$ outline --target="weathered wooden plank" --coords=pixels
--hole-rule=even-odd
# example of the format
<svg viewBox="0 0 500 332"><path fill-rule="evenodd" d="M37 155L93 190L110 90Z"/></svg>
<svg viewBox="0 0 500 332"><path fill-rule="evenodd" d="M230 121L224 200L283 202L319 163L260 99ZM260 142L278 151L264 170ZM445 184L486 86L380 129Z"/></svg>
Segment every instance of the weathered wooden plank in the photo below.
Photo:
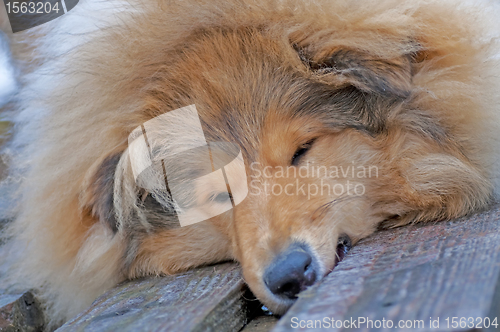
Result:
<svg viewBox="0 0 500 332"><path fill-rule="evenodd" d="M0 296L0 331L5 332L15 332L19 331L26 332L42 332L45 322L42 308L39 302L31 292L27 292L19 294L7 294L3 292Z"/></svg>
<svg viewBox="0 0 500 332"><path fill-rule="evenodd" d="M205 267L177 275L130 281L120 285L97 299L91 307L57 330L58 332L91 331L95 332L104 331L212 331L238 331L246 324L253 311L252 304L256 301L246 301L246 287L242 278L239 266L235 264L226 263L218 265Z"/></svg>
<svg viewBox="0 0 500 332"><path fill-rule="evenodd" d="M2 183L0 187L0 230L3 226L3 224L8 217L8 209L12 203L9 195L13 190L9 191L10 188L7 188L5 183ZM8 137L8 133L10 125L7 121L0 121L0 150ZM7 166L2 155L0 155L0 181L4 179L7 175Z"/></svg>
<svg viewBox="0 0 500 332"><path fill-rule="evenodd" d="M254 318L245 326L241 332L266 332L271 331L273 327L277 324L278 318L275 316L263 315Z"/></svg>
<svg viewBox="0 0 500 332"><path fill-rule="evenodd" d="M500 213L500 205L489 211L456 221L416 225L377 233L359 243L328 277L319 284L302 293L298 301L282 318L273 331L318 330L314 328L300 328L297 324L307 325L308 321L326 320L331 324L331 319L355 321L362 317L374 321L391 320L395 328L379 328L357 324L348 328L329 328L327 323L322 324L323 328L333 331L358 330L396 331L400 330L423 331L448 331L471 330L470 325L463 328L451 326L452 317L463 318L488 316L492 319L500 316ZM414 326L410 329L397 329L400 320L407 321L423 321L424 325L419 328ZM446 318L450 318L450 326L446 323ZM492 332L500 329L500 324L498 329L490 328ZM435 323L430 328L430 319ZM321 325L316 321L316 328Z"/></svg>

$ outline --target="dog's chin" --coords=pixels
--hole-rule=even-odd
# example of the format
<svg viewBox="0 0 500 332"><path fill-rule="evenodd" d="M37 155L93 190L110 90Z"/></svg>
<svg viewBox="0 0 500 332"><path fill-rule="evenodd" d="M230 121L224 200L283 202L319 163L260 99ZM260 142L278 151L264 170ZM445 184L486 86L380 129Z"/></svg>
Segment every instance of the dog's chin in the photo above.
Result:
<svg viewBox="0 0 500 332"><path fill-rule="evenodd" d="M297 299L293 299L283 298L273 295L272 295L261 301L268 309L273 315L281 316L285 314L291 306L295 303ZM300 297L300 292L299 295Z"/></svg>
<svg viewBox="0 0 500 332"><path fill-rule="evenodd" d="M326 270L324 273L320 274L318 279L313 285L309 286L306 290L302 291L296 295L296 298L292 299L285 297L278 296L265 289L263 296L261 292L254 291L256 295L271 314L275 315L280 316L284 315L290 308L302 295L306 291L317 284L333 270L335 266L330 267L332 268Z"/></svg>
<svg viewBox="0 0 500 332"><path fill-rule="evenodd" d="M259 297L261 301L268 309L273 315L281 316L285 314L289 309L301 296L307 289L297 294L297 298L291 299L284 297L277 296L268 292L265 297ZM312 285L308 287L308 289L315 286L325 276L332 271L328 271L324 276L319 279Z"/></svg>

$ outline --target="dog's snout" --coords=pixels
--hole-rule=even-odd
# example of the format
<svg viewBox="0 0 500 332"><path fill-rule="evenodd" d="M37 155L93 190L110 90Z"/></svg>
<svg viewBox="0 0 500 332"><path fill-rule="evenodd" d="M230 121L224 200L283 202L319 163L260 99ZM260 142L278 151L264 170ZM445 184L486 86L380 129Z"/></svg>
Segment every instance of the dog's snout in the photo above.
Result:
<svg viewBox="0 0 500 332"><path fill-rule="evenodd" d="M286 250L276 257L275 259L266 270L264 276L264 282L271 292L279 296L284 296L291 299L295 299L297 294L315 282L317 277L317 273L314 268L313 259L311 255L303 245L294 243Z"/></svg>

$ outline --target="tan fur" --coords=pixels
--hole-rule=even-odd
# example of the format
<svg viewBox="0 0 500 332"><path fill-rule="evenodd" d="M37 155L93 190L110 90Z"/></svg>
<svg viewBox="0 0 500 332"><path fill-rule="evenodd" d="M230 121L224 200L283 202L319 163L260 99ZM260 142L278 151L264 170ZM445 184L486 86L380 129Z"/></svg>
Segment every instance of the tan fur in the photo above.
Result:
<svg viewBox="0 0 500 332"><path fill-rule="evenodd" d="M498 183L500 111L499 44L492 36L497 30L494 4L471 4L442 1L314 1L284 0L180 1L176 2L153 0L145 2L131 1L110 27L85 34L81 42L64 54L52 57L46 49L57 47L50 34L66 25L70 14L46 26L12 36L15 55L25 70L24 87L10 108L20 112L39 107L50 111L34 124L26 119L20 126L31 123L34 137L14 160L12 177L22 175L14 221L5 235L10 238L4 249L18 253L9 274L19 287L35 287L45 301L54 327L89 305L95 297L121 280L149 274L170 274L199 265L232 259L241 263L245 278L253 292L274 312L283 313L292 303L276 298L261 282L265 266L294 239L308 244L319 261L322 277L332 270L336 261L335 252L339 235L346 234L356 241L373 233L381 222L388 226L459 217L488 206ZM330 166L369 165L378 168L378 176L365 179L281 176L268 177L270 185L340 183L355 179L367 189L365 195L349 197L330 195L249 195L237 208L209 221L182 228L171 226L171 219L146 211L137 198L148 194L135 186L128 159L127 137L134 128L163 113L195 103L210 140L236 142L244 153L248 177L268 170L274 176L278 166L287 167L298 148L315 138L314 144L299 163ZM42 93L34 94L35 82L45 71L57 88L42 87ZM109 213L106 202L113 202Z"/></svg>

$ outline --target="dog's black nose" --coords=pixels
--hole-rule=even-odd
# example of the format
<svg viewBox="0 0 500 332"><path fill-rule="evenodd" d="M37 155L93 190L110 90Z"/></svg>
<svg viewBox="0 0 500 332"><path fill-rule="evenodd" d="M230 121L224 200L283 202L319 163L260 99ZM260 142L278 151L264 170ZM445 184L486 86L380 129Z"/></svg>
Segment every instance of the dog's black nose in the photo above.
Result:
<svg viewBox="0 0 500 332"><path fill-rule="evenodd" d="M292 243L285 251L278 255L264 273L264 282L271 292L279 296L284 296L292 299L296 298L297 294L315 282L317 277L313 262L313 258L308 252L305 246L297 243Z"/></svg>

